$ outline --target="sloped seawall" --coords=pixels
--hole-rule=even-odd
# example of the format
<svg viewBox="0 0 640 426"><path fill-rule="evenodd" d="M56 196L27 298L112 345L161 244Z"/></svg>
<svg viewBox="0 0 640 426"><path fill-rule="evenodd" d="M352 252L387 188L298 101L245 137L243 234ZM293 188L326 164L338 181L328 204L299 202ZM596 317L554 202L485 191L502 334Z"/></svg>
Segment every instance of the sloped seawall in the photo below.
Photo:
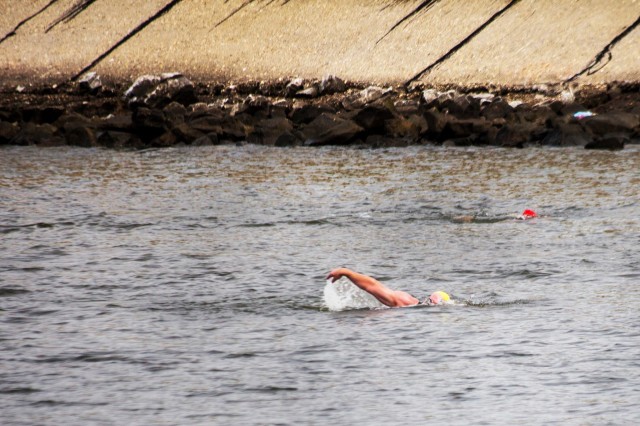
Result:
<svg viewBox="0 0 640 426"><path fill-rule="evenodd" d="M4 85L27 79L32 83L70 80L92 69L105 78L129 81L142 74L179 71L195 80L271 80L288 77L319 78L330 73L352 81L392 84L418 82L428 84L479 85L488 84L520 86L573 82L585 84L640 80L640 2L635 0L554 1L550 0L431 0L424 1L341 0L153 0L135 3L116 0L42 0L18 2L0 0L0 71Z"/></svg>

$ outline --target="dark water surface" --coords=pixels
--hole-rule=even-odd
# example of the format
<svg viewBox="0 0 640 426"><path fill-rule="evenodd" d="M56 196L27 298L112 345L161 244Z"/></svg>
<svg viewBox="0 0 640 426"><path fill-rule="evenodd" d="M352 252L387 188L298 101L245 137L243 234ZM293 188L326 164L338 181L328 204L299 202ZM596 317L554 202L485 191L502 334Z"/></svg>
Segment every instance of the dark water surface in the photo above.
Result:
<svg viewBox="0 0 640 426"><path fill-rule="evenodd" d="M640 151L637 146L618 152L594 152L575 149L482 149L454 150L418 147L394 150L278 149L250 146L127 152L63 148L47 149L8 147L0 149L0 425L326 425L489 424L634 425L640 423ZM373 275L391 286L422 297L435 290L447 290L463 303L458 306L330 310L323 296L326 271L341 264ZM543 215L529 222L512 219L526 207Z"/></svg>

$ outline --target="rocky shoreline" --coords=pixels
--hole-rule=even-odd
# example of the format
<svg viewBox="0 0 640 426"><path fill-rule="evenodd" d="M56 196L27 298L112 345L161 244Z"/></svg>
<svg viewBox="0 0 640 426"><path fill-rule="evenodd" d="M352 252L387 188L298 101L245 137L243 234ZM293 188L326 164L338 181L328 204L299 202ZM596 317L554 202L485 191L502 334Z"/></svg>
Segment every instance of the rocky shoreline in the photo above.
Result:
<svg viewBox="0 0 640 426"><path fill-rule="evenodd" d="M626 144L640 144L640 88L638 84L611 84L601 87L579 87L567 89L542 85L528 88L477 87L473 88L380 87L346 82L337 77L327 76L321 80L285 79L269 82L248 81L238 84L217 84L195 83L178 73L139 77L132 85L106 84L93 72L70 84L61 86L21 87L4 88L0 93L0 145L75 146L133 150L188 145L194 146L247 143L281 147L338 145L379 148L429 144L447 146L491 146L515 148L534 146L566 147L575 146L591 149L621 150Z"/></svg>

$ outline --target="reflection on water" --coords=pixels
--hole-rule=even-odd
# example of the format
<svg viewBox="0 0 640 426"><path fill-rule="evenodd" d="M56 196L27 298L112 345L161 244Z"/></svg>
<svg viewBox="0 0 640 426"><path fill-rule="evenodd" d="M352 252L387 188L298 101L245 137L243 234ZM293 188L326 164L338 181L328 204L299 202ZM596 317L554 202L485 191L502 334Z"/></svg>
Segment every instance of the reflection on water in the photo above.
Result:
<svg viewBox="0 0 640 426"><path fill-rule="evenodd" d="M597 152L574 149L445 149L426 147L384 150L273 148L246 146L123 152L81 149L0 147L0 344L2 424L509 424L636 424L639 420L636 378L640 360L638 325L640 261L636 251L640 235L640 149L633 146L621 152ZM384 309L354 294L338 313L327 308L325 274L341 264L372 275L391 286L422 297L441 288L461 302L460 306ZM513 218L528 207L542 216L522 222Z"/></svg>

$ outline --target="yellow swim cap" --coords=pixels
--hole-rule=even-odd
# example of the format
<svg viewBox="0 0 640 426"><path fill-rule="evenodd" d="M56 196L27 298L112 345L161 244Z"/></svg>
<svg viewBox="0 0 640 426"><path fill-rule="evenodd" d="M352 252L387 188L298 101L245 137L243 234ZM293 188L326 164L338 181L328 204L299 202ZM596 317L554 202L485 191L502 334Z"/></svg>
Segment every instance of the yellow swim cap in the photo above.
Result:
<svg viewBox="0 0 640 426"><path fill-rule="evenodd" d="M430 295L429 299L428 299L431 304L441 304L450 301L450 295L443 291L437 291Z"/></svg>

